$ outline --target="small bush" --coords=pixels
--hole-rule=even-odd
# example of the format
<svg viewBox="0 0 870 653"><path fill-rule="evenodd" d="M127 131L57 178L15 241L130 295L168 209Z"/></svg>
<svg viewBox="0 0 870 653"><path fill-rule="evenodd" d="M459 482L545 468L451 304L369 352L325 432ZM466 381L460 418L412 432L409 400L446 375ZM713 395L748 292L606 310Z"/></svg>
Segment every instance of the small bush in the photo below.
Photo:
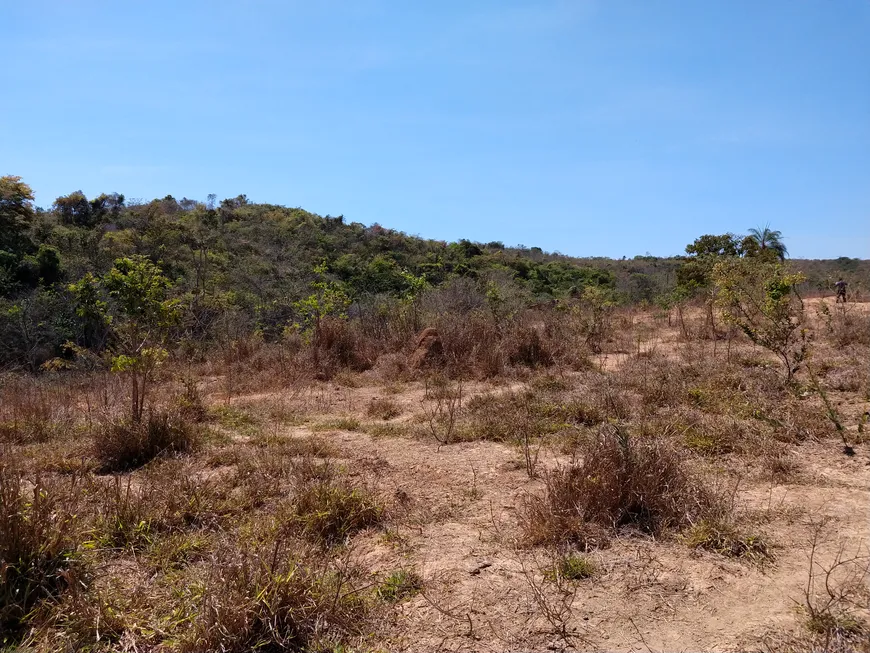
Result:
<svg viewBox="0 0 870 653"><path fill-rule="evenodd" d="M176 405L181 416L186 419L193 422L202 422L207 418L208 412L200 393L196 379L186 377L183 381L184 391L176 397Z"/></svg>
<svg viewBox="0 0 870 653"><path fill-rule="evenodd" d="M385 421L391 419L400 415L402 411L397 403L388 399L375 397L368 404L366 413L368 417L380 419Z"/></svg>
<svg viewBox="0 0 870 653"><path fill-rule="evenodd" d="M598 546L606 542L605 530L628 526L649 534L659 534L670 528L680 528L721 510L721 502L697 479L688 474L677 452L658 439L635 440L618 427L609 427L601 430L598 437L579 444L578 460L554 470L546 476L546 492L544 496L532 496L527 500L523 516L523 524L527 541L532 544L556 544L575 543L585 547Z"/></svg>
<svg viewBox="0 0 870 653"><path fill-rule="evenodd" d="M547 343L536 328L525 326L516 326L502 341L501 346L509 363L513 365L521 365L532 368L552 366L554 362L554 356Z"/></svg>
<svg viewBox="0 0 870 653"><path fill-rule="evenodd" d="M0 647L7 642L6 637L15 637L31 618L41 602L57 596L67 587L70 577L69 572L76 569L77 532L75 480L71 481L69 486L47 486L38 478L31 482L23 477L21 473L0 462Z"/></svg>
<svg viewBox="0 0 870 653"><path fill-rule="evenodd" d="M141 423L132 423L128 421L118 421L97 432L94 442L95 454L101 464L101 471L106 472L128 471L142 466L159 456L193 451L199 443L198 431L179 416L167 413L152 412Z"/></svg>
<svg viewBox="0 0 870 653"><path fill-rule="evenodd" d="M406 381L412 378L413 374L408 364L407 357L399 353L387 353L378 357L373 369L374 374L383 382L389 382Z"/></svg>
<svg viewBox="0 0 870 653"><path fill-rule="evenodd" d="M392 573L383 580L377 589L378 597L385 601L393 603L414 595L423 589L423 580L415 571L399 570Z"/></svg>

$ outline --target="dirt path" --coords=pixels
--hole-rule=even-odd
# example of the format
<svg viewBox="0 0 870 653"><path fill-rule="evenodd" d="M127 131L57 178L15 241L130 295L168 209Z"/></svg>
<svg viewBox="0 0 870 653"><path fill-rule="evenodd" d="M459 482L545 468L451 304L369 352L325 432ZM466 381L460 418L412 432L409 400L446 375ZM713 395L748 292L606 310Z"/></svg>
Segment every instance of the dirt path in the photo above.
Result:
<svg viewBox="0 0 870 653"><path fill-rule="evenodd" d="M490 442L457 443L439 448L434 441L404 437L373 437L364 433L340 430L316 433L340 446L350 473L363 477L394 504L400 526L389 537L372 532L355 541L353 555L374 571L413 568L426 579L426 592L400 605L386 648L407 651L503 651L564 646L542 612L559 607L561 596L542 582L547 563L542 553L516 548L518 516L525 494L543 491L542 481L528 479L517 448ZM674 541L659 542L636 537L618 538L611 547L591 554L602 573L594 579L579 583L566 621L574 647L587 650L734 651L771 629L793 629L796 625L796 606L807 580L809 550L815 521L828 520L821 552L830 559L841 542L851 551L867 540L870 521L870 469L866 452L847 459L831 441L795 447L794 453L802 462L804 483L787 485L749 484L738 494L741 508L759 516L757 530L775 545L776 562L760 566L694 550ZM336 391L336 404L358 412L383 389L369 387ZM390 396L406 410L396 423L411 420L423 391L412 383L401 393ZM310 426L289 429L287 436L310 437ZM480 383L467 394L492 389Z"/></svg>

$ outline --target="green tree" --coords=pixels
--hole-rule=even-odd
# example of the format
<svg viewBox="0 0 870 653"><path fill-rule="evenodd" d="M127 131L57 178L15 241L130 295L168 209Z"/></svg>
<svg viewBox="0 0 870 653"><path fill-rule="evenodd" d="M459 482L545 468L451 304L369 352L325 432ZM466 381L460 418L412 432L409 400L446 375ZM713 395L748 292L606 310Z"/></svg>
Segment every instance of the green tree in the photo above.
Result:
<svg viewBox="0 0 870 653"><path fill-rule="evenodd" d="M768 262L761 259L745 258L721 260L714 268L713 277L716 288L716 302L726 321L737 326L755 343L776 354L782 361L786 369L787 380L791 381L794 374L806 357L808 344L804 325L804 308L796 288L806 277L781 263Z"/></svg>
<svg viewBox="0 0 870 653"><path fill-rule="evenodd" d="M712 276L714 266L726 257L736 257L742 255L742 248L736 235L729 233L719 235L703 235L685 247L688 256L676 271L677 285L673 295L674 304L677 308L681 327L684 337L688 337L688 331L685 324L683 309L688 301L699 296L703 298L706 315L706 326L711 337L716 337L716 329L713 306L714 306Z"/></svg>
<svg viewBox="0 0 870 653"><path fill-rule="evenodd" d="M112 370L129 378L131 393L130 415L132 422L137 423L142 420L148 385L156 369L168 355L165 345L171 327L178 321L180 314L179 301L168 296L171 285L158 266L142 256L137 255L116 260L112 269L99 280L89 274L70 288L79 303L78 314L91 322L100 322L109 326L113 343L110 347Z"/></svg>
<svg viewBox="0 0 870 653"><path fill-rule="evenodd" d="M34 196L30 187L21 181L21 177L9 175L0 177L0 251L4 250L19 257L32 248L32 244L27 234L35 215L33 207Z"/></svg>
<svg viewBox="0 0 870 653"><path fill-rule="evenodd" d="M786 247L782 241L783 236L781 232L777 230L771 230L769 224L762 227L749 229L749 234L743 242L743 247L747 250L747 254L765 257L770 253L780 260L784 260L788 252Z"/></svg>
<svg viewBox="0 0 870 653"><path fill-rule="evenodd" d="M300 317L300 321L294 325L312 344L315 357L315 366L319 361L319 353L323 340L324 320L331 317L341 319L347 319L346 311L350 304L350 299L346 292L342 283L329 279L327 265L325 261L314 267L313 271L317 278L311 285L312 294L305 298L292 304L294 309Z"/></svg>
<svg viewBox="0 0 870 653"><path fill-rule="evenodd" d="M686 253L692 256L736 256L740 254L740 242L734 234L728 233L720 235L704 235L698 238L691 244L686 246Z"/></svg>

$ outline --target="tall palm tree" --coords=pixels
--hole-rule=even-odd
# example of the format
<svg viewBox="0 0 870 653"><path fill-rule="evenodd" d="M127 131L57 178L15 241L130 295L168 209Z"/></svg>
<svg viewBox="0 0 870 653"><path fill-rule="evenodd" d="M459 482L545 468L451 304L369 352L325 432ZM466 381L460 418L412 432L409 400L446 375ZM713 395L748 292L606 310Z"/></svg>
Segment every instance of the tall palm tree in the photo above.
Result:
<svg viewBox="0 0 870 653"><path fill-rule="evenodd" d="M782 241L782 233L777 230L771 230L769 223L762 228L753 228L749 229L749 236L758 246L760 250L773 250L782 261L788 252L786 247Z"/></svg>

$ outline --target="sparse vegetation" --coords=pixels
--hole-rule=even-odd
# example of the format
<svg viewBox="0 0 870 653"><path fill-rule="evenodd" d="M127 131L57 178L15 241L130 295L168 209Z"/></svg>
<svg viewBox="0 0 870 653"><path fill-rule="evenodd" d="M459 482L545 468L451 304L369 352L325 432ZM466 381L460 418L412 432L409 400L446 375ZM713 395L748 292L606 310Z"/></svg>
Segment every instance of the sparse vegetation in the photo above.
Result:
<svg viewBox="0 0 870 653"><path fill-rule="evenodd" d="M288 523L293 529L297 529L306 537L317 543L329 546L333 546L344 543L348 536L359 530L376 525L382 520L384 512L383 506L365 489L352 486L347 480L325 464L314 476L299 479L296 493L288 517Z"/></svg>
<svg viewBox="0 0 870 653"><path fill-rule="evenodd" d="M20 471L11 467L7 461L0 460L0 645L12 644L24 628L39 615L44 602L58 597L69 584L75 581L79 568L75 557L79 547L80 527L76 513L76 481L58 481L49 485L37 477L31 484Z"/></svg>
<svg viewBox="0 0 870 653"><path fill-rule="evenodd" d="M422 589L423 585L423 580L416 572L402 569L389 574L381 583L377 589L378 596L383 600L389 602L395 602L414 595Z"/></svg>
<svg viewBox="0 0 870 653"><path fill-rule="evenodd" d="M828 268L780 260L776 234L701 236L679 260L583 261L495 244L437 243L236 198L214 207L168 199L132 207L109 195L98 201L69 196L17 233L23 248L1 262L0 315L0 648L40 651L389 650L416 645L431 648L668 648L653 638L662 609L686 626L685 649L710 646L703 616L711 606L719 616L745 602L747 583L784 588L782 577L810 547L817 565L801 603L800 631L771 641L772 650L864 651L868 620L865 567L838 547L866 535L866 439L868 404L866 305L808 297ZM847 262L857 288L864 262ZM811 526L811 511L830 513L830 521ZM837 532L843 543L808 544ZM631 601L632 619L614 607Z"/></svg>
<svg viewBox="0 0 870 653"><path fill-rule="evenodd" d="M546 477L546 493L542 496L532 496L526 502L523 525L529 544L573 544L586 548L600 546L606 543L608 534L621 527L633 527L644 533L659 535L670 529L679 528L724 510L722 502L702 481L691 474L676 450L661 440L632 438L622 427L605 427L596 436L581 444L574 462L556 468Z"/></svg>
<svg viewBox="0 0 870 653"><path fill-rule="evenodd" d="M581 580L591 578L596 575L598 571L593 561L586 556L570 553L558 558L551 572L551 577L560 576L569 580Z"/></svg>
<svg viewBox="0 0 870 653"><path fill-rule="evenodd" d="M370 401L366 411L368 417L380 419L386 421L396 417L400 415L402 411L398 404L390 399L382 398L375 398Z"/></svg>

